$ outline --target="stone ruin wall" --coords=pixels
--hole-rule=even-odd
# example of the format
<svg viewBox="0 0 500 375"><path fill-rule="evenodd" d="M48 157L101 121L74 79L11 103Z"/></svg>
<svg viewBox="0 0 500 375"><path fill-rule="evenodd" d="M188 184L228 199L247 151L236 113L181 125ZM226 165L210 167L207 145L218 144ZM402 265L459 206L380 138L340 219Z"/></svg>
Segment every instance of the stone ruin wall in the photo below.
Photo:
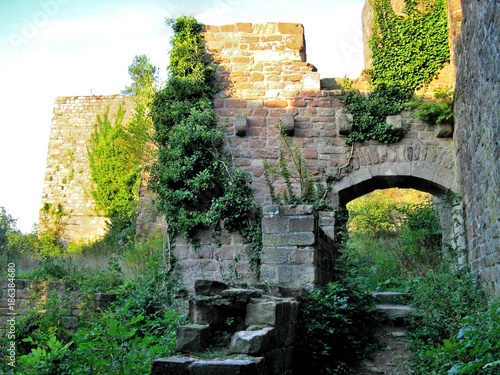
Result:
<svg viewBox="0 0 500 375"><path fill-rule="evenodd" d="M351 151L344 141L348 126L338 90L321 90L320 77L313 65L307 62L303 27L299 24L273 23L263 24L238 23L233 25L209 26L206 33L207 46L217 57L220 64L216 77L223 88L213 103L222 127L226 128L229 142L236 164L251 175L257 201L262 205L270 203L263 173L263 158L276 161L279 144L277 125L281 122L289 126L308 166L315 176L339 175ZM457 95L457 128L454 137L436 138L434 128L403 113L400 119L402 125L410 126L410 131L402 142L389 146L370 141L354 148L351 164L353 172L341 182L353 185L376 174L393 173L420 177L464 195L469 258L475 269L481 270L482 280L498 289L500 275L498 253L498 215L498 146L491 140L498 139L498 115L490 89L498 85L498 78L492 75L498 65L494 48L498 43L498 12L493 1L489 3L490 33L481 33L477 30L479 23L470 21L455 58L461 71ZM68 219L67 233L80 237L88 229L89 236L96 236L96 228L102 228L103 218L96 217L91 208L92 203L85 191L89 178L75 174L73 180L67 183L68 170L65 166L64 145L73 144L80 149L78 156L86 155L86 148L81 148L91 131L91 124L107 105L123 99L107 97L58 98L55 108L43 202L54 203L62 199L71 215ZM208 232L201 235L201 249L194 249L186 240L178 239L175 256L178 260L176 271L185 286L192 286L197 278L224 280L236 276L241 280L253 280L242 238L235 234L222 234L222 247L215 246ZM483 108L490 125L482 138L470 136L474 124L480 124L477 108ZM461 12L456 1L449 1L450 19L456 21L450 35L457 36ZM489 181L490 188L481 188L482 194L478 194L474 181ZM479 37L490 42L488 53L480 49ZM85 176L85 163L74 169ZM455 169L455 152L460 159L460 167ZM474 42L477 54L472 56L469 49ZM481 93L469 90L470 86L480 87ZM466 11L479 14L478 6ZM487 105L478 98L490 98ZM489 84L477 85L489 79ZM475 169L469 160L474 160Z"/></svg>
<svg viewBox="0 0 500 375"><path fill-rule="evenodd" d="M62 228L62 240L66 242L89 242L101 237L106 232L106 218L97 215L94 209L94 203L90 193L90 168L87 153L88 142L98 115L102 116L108 107L110 116L114 115L121 104L127 109L124 122L131 118L133 104L133 97L115 96L94 96L58 97L55 101L51 126L42 198L42 209L40 213L39 234L55 229L59 224ZM43 211L43 205L57 208L60 204L63 214L58 225L55 216Z"/></svg>
<svg viewBox="0 0 500 375"><path fill-rule="evenodd" d="M500 2L493 0L464 1L462 30L455 52L455 59L457 66L457 76L455 96L455 134L454 139L457 161L457 172L458 182L465 209L464 216L469 261L473 269L478 272L481 280L493 295L500 296L500 160L500 34Z"/></svg>

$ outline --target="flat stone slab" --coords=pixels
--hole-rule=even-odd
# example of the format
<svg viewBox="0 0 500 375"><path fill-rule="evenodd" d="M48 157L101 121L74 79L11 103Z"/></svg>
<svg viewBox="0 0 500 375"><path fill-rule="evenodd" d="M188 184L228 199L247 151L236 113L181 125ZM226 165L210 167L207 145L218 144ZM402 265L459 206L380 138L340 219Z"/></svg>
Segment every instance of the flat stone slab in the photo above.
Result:
<svg viewBox="0 0 500 375"><path fill-rule="evenodd" d="M375 299L381 303L388 304L397 304L399 303L407 297L407 293L395 292L375 292L371 294Z"/></svg>
<svg viewBox="0 0 500 375"><path fill-rule="evenodd" d="M409 306L404 305L386 304L377 304L376 307L381 311L389 318L399 318L409 316L412 314L413 309Z"/></svg>
<svg viewBox="0 0 500 375"><path fill-rule="evenodd" d="M264 375L265 373L264 358L260 357L250 357L243 359L234 359L197 361L192 364L190 368L190 375Z"/></svg>

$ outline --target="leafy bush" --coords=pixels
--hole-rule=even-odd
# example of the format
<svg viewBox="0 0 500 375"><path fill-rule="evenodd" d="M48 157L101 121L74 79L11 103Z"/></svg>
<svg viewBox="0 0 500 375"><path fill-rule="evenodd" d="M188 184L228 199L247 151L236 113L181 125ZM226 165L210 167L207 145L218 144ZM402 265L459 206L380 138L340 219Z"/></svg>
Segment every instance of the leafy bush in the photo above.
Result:
<svg viewBox="0 0 500 375"><path fill-rule="evenodd" d="M436 100L430 101L423 101L419 103L413 115L418 118L430 124L453 124L454 119L453 104L453 93L448 90L443 91L437 91L434 95Z"/></svg>
<svg viewBox="0 0 500 375"><path fill-rule="evenodd" d="M414 281L411 289L412 303L416 311L411 320L411 331L410 336L412 349L415 351L412 360L412 366L416 372L428 374L443 373L442 360L446 357L444 352L435 350L442 345L444 340L448 340L456 335L462 327L463 319L469 316L473 319L484 314L487 306L485 297L474 277L470 272L467 266L458 267L443 263L439 268L423 277Z"/></svg>
<svg viewBox="0 0 500 375"><path fill-rule="evenodd" d="M305 366L298 371L302 374L310 373L319 374L349 374L373 348L372 344L376 342L373 336L380 324L380 319L371 295L361 290L358 285L351 280L346 280L332 283L323 289L316 289L308 292L301 304L300 317L301 336L299 341L301 344L299 349L300 364Z"/></svg>
<svg viewBox="0 0 500 375"><path fill-rule="evenodd" d="M217 234L224 228L230 231L237 231L245 237L245 242L249 243L257 238L250 233L260 219L259 209L252 199L249 176L235 166L229 154L224 148L226 140L225 130L218 128L212 101L217 89L214 79L215 66L211 56L205 47L203 30L205 26L191 17L181 17L168 22L174 31L169 69L170 77L163 88L156 94L152 104L152 117L155 129L154 140L158 147L156 160L151 167L150 189L157 194L157 206L168 220L168 233L172 239L175 234L180 234L196 243L196 236L200 230L211 228ZM253 242L249 248L252 258L256 258L260 253L260 242Z"/></svg>
<svg viewBox="0 0 500 375"><path fill-rule="evenodd" d="M138 374L149 374L153 360L160 356L171 356L174 352L176 327L185 319L184 309L181 299L182 291L157 264L151 264L143 275L137 277L117 289L118 293L117 300L106 310L94 310L88 296L81 293L78 296L80 303L53 291L44 302L37 301L34 308L24 317L19 319L16 330L19 337L25 337L24 341L18 343L18 351L21 355L18 364L18 374L115 374L119 375ZM70 314L70 306L75 306L83 311L78 327L68 326L68 318Z"/></svg>
<svg viewBox="0 0 500 375"><path fill-rule="evenodd" d="M395 143L401 140L406 133L406 128L395 128L386 122L387 116L394 115L400 113L404 108L412 93L403 87L398 87L391 84L380 84L372 92L365 94L355 91L348 92L342 99L346 106L346 111L352 115L352 130L346 140L347 144L373 139L383 143Z"/></svg>
<svg viewBox="0 0 500 375"><path fill-rule="evenodd" d="M497 302L491 306L489 313L472 316L468 316L462 320L462 327L455 338L451 340L445 340L440 352L444 352L453 365L447 374L490 375L498 374L500 367L500 304Z"/></svg>

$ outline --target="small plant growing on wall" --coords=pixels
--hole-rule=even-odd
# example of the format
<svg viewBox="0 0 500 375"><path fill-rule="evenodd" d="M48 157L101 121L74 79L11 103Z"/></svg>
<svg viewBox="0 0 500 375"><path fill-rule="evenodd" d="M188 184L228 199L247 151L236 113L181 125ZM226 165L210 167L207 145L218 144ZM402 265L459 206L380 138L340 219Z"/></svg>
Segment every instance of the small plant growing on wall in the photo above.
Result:
<svg viewBox="0 0 500 375"><path fill-rule="evenodd" d="M314 176L308 171L304 160L299 149L293 142L291 138L287 136L283 128L279 125L279 131L281 146L278 152L279 157L277 163L273 164L265 159L263 160L264 170L264 175L267 185L272 203L277 205L300 204L307 204L314 205L317 210L329 209L326 198L331 183L334 179L328 176L325 184L316 182ZM284 187L278 191L276 187L278 181L282 182Z"/></svg>

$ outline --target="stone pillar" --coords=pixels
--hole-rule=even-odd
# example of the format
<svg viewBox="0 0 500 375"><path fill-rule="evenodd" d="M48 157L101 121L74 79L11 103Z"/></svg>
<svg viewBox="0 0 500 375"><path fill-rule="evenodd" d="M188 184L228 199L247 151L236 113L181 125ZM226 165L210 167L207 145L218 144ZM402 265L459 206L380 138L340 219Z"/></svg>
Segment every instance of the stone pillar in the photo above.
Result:
<svg viewBox="0 0 500 375"><path fill-rule="evenodd" d="M318 221L314 207L309 205L289 206L266 206L263 210L262 235L263 243L261 273L261 280L272 285L280 285L296 287L315 287L326 283L332 279L333 273L333 261L334 247L330 246L332 242L325 241L319 236Z"/></svg>

